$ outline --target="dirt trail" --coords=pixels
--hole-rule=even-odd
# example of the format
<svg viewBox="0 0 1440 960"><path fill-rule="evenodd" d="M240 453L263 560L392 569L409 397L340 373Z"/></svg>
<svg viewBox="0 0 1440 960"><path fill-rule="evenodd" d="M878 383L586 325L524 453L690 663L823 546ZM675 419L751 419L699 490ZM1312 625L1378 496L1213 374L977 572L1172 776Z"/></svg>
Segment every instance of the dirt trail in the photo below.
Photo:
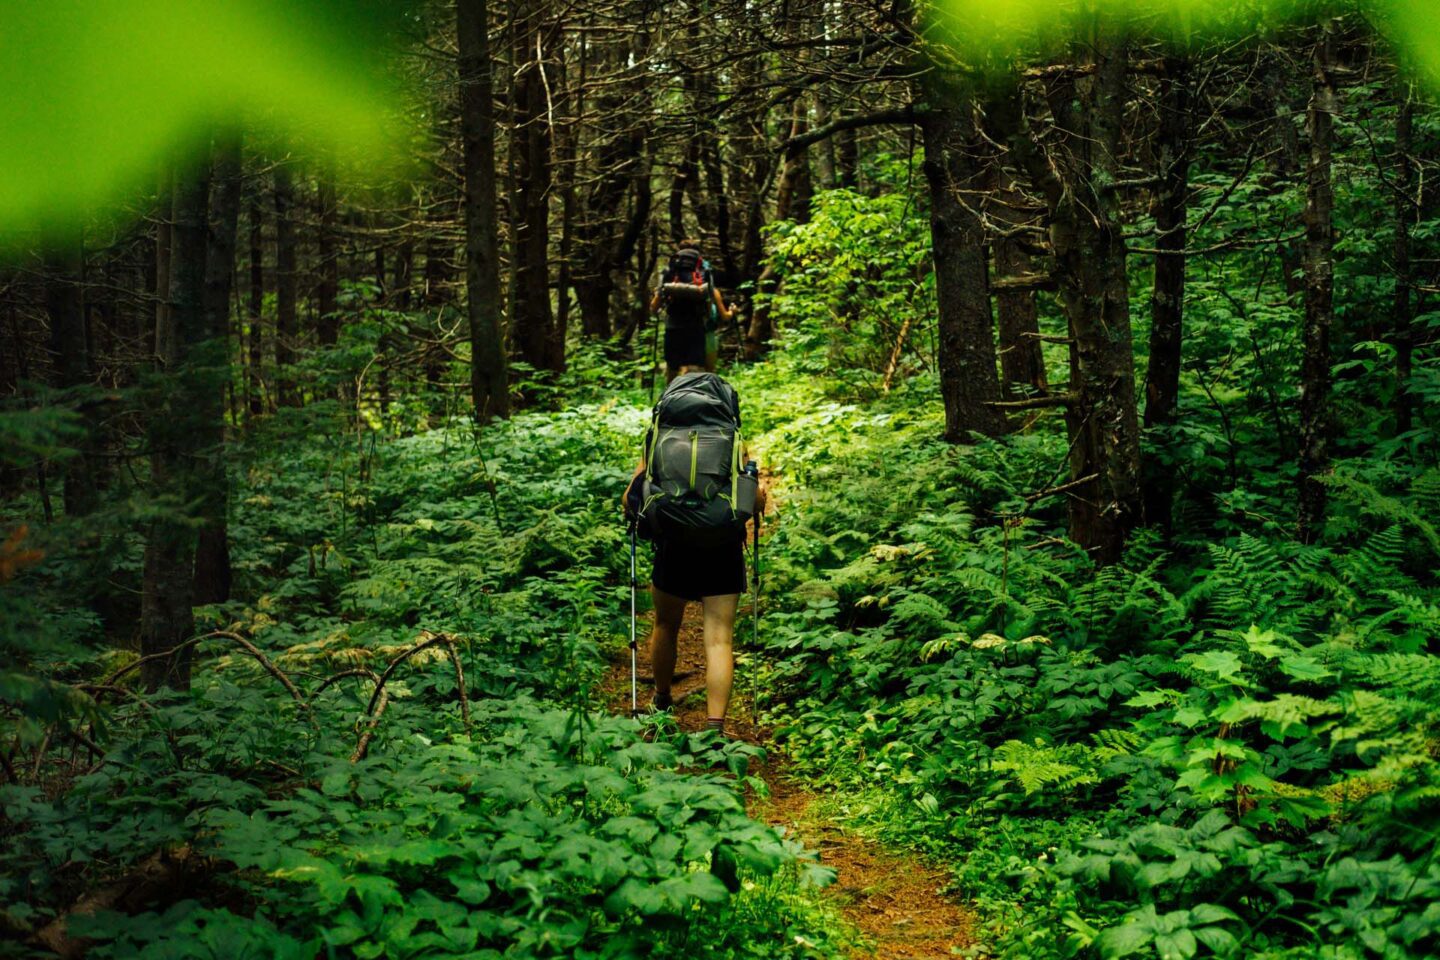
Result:
<svg viewBox="0 0 1440 960"><path fill-rule="evenodd" d="M770 742L770 731L751 722L748 678L737 668L736 688L726 727L728 735L770 748L772 756L757 772L769 785L769 800L750 800L751 816L785 828L820 855L821 862L837 871L837 880L826 890L873 949L859 949L853 956L881 960L929 960L951 956L953 950L974 944L975 917L968 909L938 892L946 880L945 872L912 855L893 852L814 813L816 794L787 775ZM681 632L673 692L677 722L685 730L702 730L706 719L704 659L699 604L689 604ZM630 706L630 667L628 648L612 666L602 688L612 712L627 713ZM653 687L646 641L649 629L648 617L639 624L639 704L648 710ZM741 619L747 611L742 600Z"/></svg>

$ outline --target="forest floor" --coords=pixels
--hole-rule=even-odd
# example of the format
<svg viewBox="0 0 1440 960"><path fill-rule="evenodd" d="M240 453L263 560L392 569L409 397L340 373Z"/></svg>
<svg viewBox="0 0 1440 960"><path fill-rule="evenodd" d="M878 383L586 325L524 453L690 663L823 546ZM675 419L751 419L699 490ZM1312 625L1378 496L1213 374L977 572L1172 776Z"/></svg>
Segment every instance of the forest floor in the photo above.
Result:
<svg viewBox="0 0 1440 960"><path fill-rule="evenodd" d="M752 793L747 802L751 816L780 828L818 853L820 862L836 871L836 880L826 891L860 935L862 945L852 956L880 960L919 960L945 957L974 943L977 924L974 913L942 892L949 872L911 852L891 849L849 829L824 813L820 794L789 774L773 742L770 730L754 721L752 693L738 666L735 691L726 725L726 735L766 748L768 759L750 772L768 784L768 798ZM700 731L706 726L705 663L700 605L688 604L680 635L673 695L675 720L683 731ZM626 714L630 708L630 659L628 646L612 665L601 687L607 704L613 713ZM648 710L654 687L648 648L649 618L646 614L637 625L639 705ZM736 627L745 627L743 603Z"/></svg>

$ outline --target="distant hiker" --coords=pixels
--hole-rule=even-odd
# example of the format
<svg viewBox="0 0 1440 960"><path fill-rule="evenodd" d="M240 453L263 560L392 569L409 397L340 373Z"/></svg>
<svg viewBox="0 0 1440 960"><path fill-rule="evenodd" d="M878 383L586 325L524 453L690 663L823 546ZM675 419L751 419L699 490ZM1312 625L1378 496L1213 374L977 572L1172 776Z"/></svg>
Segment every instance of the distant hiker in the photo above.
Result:
<svg viewBox="0 0 1440 960"><path fill-rule="evenodd" d="M755 463L746 461L741 433L738 394L721 378L697 365L682 365L657 403L645 438L643 459L624 496L627 513L641 536L656 543L652 588L654 623L649 643L655 686L653 704L657 710L670 709L679 630L687 602L702 603L706 675L707 725L722 731L733 685L732 641L739 596L747 588L743 546L747 522L763 505Z"/></svg>
<svg viewBox="0 0 1440 960"><path fill-rule="evenodd" d="M673 380L682 366L696 366L713 372L718 358L718 322L732 320L734 307L726 305L720 291L714 286L712 271L700 252L700 240L684 239L662 273L649 306L651 313L656 315L663 307L666 312L664 356L668 381Z"/></svg>

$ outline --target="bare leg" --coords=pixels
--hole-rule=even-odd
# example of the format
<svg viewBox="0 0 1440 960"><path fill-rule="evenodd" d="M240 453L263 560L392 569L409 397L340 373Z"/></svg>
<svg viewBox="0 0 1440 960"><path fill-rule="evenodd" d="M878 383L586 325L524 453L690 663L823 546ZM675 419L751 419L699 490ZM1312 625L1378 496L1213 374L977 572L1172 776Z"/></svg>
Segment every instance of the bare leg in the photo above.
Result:
<svg viewBox="0 0 1440 960"><path fill-rule="evenodd" d="M676 662L678 633L682 622L686 601L652 586L652 598L654 609L654 623L649 641L652 670L657 697L663 702L669 699Z"/></svg>
<svg viewBox="0 0 1440 960"><path fill-rule="evenodd" d="M707 716L711 720L724 718L729 704L733 683L733 666L732 641L739 594L711 596L703 598L703 626L706 661Z"/></svg>

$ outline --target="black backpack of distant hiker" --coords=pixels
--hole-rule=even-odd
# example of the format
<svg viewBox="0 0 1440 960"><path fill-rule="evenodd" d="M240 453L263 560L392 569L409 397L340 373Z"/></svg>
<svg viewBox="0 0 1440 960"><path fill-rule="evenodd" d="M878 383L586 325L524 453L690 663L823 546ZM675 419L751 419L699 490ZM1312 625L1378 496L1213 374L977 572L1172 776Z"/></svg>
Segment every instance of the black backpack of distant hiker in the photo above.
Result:
<svg viewBox="0 0 1440 960"><path fill-rule="evenodd" d="M697 250L684 248L677 251L671 258L661 277L661 291L667 314L667 319L671 325L703 324L707 319L712 296L712 282L708 266Z"/></svg>
<svg viewBox="0 0 1440 960"><path fill-rule="evenodd" d="M743 537L744 527L755 506L754 479L743 473L738 394L731 386L714 373L697 372L678 376L658 400L644 442L644 473L632 487L630 511L637 521L639 533L649 539L660 538L698 547L719 546Z"/></svg>

